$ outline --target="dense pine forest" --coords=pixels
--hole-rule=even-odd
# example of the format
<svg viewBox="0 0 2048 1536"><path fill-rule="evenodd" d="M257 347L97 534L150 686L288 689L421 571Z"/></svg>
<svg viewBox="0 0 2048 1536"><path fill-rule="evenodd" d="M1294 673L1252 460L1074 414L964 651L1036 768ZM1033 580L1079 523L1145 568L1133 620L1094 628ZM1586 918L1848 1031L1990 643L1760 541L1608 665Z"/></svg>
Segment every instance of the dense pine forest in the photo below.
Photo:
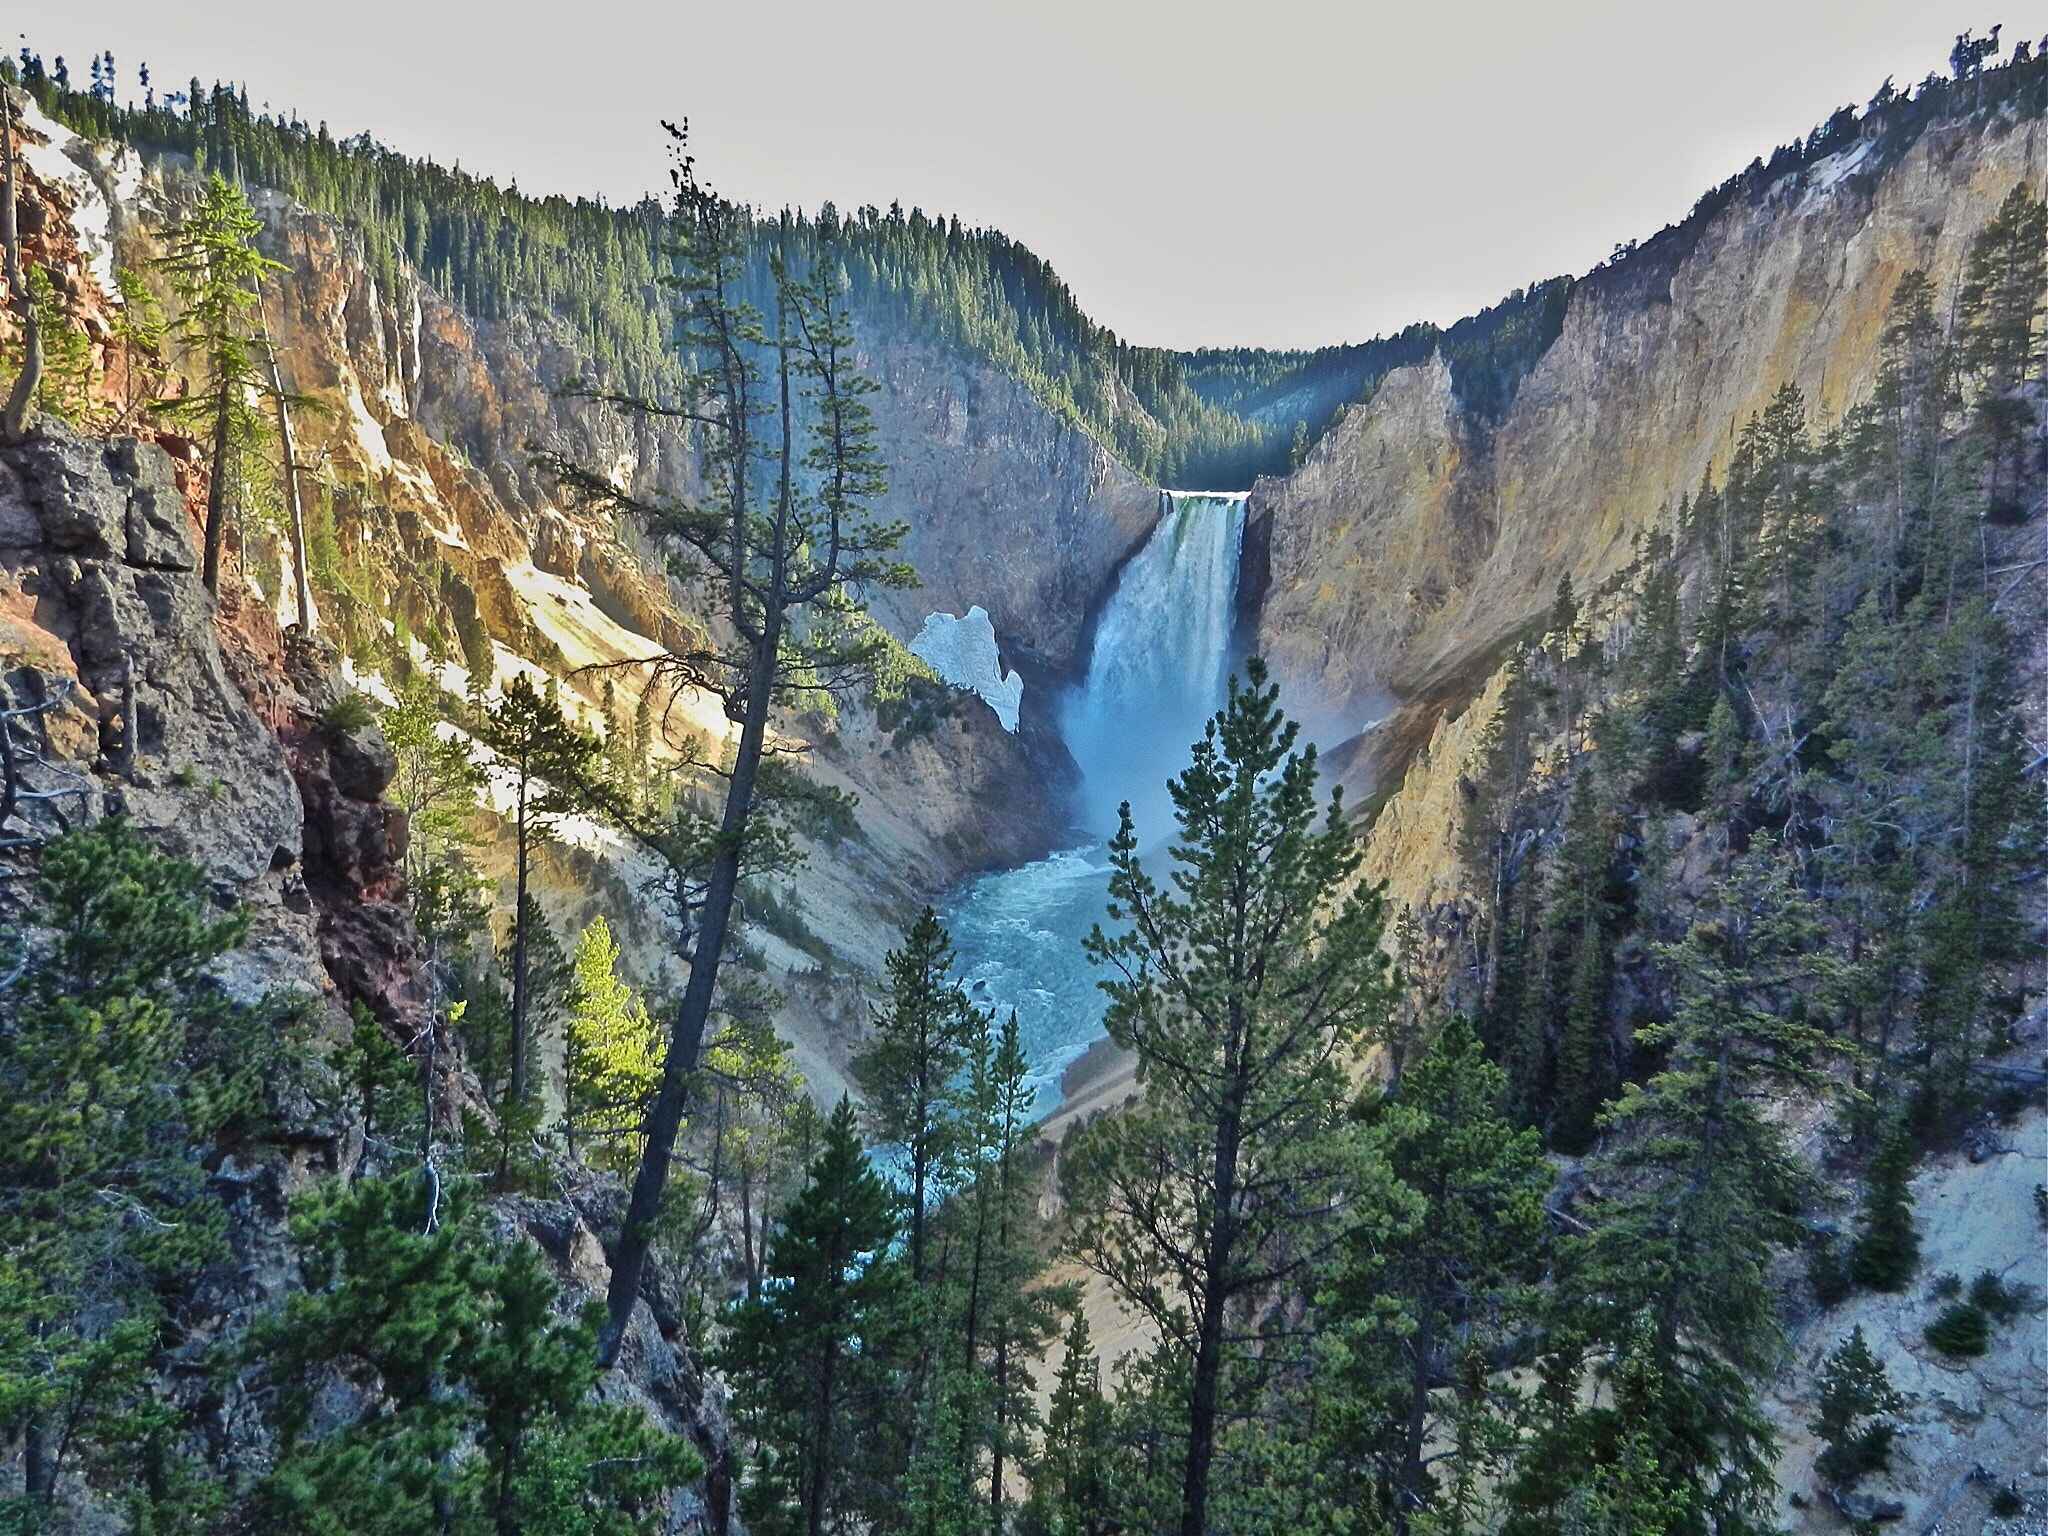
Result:
<svg viewBox="0 0 2048 1536"><path fill-rule="evenodd" d="M153 563L235 606L245 575L215 529L229 485L274 474L286 405L246 298L265 268L245 187L276 187L357 230L387 291L420 276L484 324L536 307L572 331L619 410L691 415L703 496L669 501L556 450L536 459L564 506L637 528L700 609L653 665L666 686L715 700L732 736L678 745L650 690L591 721L553 681L496 680L487 637L460 693L394 627L390 678L286 653L307 705L286 731L404 824L389 856L422 1001L411 1033L359 996L340 1027L304 989L244 985L258 917L203 866L156 847L121 815L77 815L53 770L62 700L15 668L0 691L0 1533L611 1536L686 1530L771 1536L1455 1536L1757 1536L1778 1529L1783 1427L1765 1409L1791 1326L1873 1292L1913 1299L1925 1349L1959 1374L2045 1302L2025 1273L1927 1274L1911 1184L1923 1161L2038 1111L2038 1074L2005 1062L2038 962L2045 815L2018 626L2038 611L2048 348L2048 206L2022 185L1975 237L1952 304L1917 270L1895 284L1868 399L1828 422L1789 384L1598 591L1559 582L1550 615L1507 648L1456 831L1473 921L1430 930L1359 875L1372 821L1336 793L1259 657L1246 657L1172 785L1173 827L1120 826L1090 956L1143 1092L1046 1139L1016 1019L977 1002L936 910L915 913L865 996L847 1097L812 1103L744 924L803 939L807 864L855 836L851 800L778 742L775 723L901 701L904 653L861 610L870 590L906 583L859 355L886 322L987 359L1153 479L1227 486L1280 472L1392 370L1442 355L1471 422L1495 423L1562 326L1575 282L1538 283L1466 322L1312 354L1131 348L1088 320L1048 267L1004 237L898 209L763 218L680 173L673 204L546 201L250 108L226 86L118 107L108 58L85 91L29 54L11 79L76 131L190 159L204 189L162 243L162 314L137 283L120 332L86 347L49 275L21 274L9 153L8 472L23 477L81 433L177 432L204 566ZM1871 1530L1905 1402L1859 1328L1827 1346L1798 1498ZM560 929L529 890L531 866L572 818L635 850L683 963L674 989L635 976L607 919ZM1957 75L1872 104L1893 123L2048 106L2048 64L2024 49L1997 71L1958 44ZM1841 149L1854 112L1709 195L1692 217L1578 282L1645 283L1729 199ZM504 913L482 850L497 835L515 859ZM132 759L133 711L97 723Z"/></svg>
<svg viewBox="0 0 2048 1536"><path fill-rule="evenodd" d="M601 383L641 391L674 380L676 368L658 283L671 270L669 213L653 199L619 210L591 200L536 199L484 178L408 157L364 135L337 141L325 127L251 110L245 90L196 82L141 107L117 105L111 78L78 90L31 54L22 60L22 81L50 114L80 133L191 161L288 194L360 232L370 264L390 292L404 263L478 321L500 320L515 307L533 307L567 324ZM828 205L811 217L765 214L756 217L748 282L757 303L770 293L769 253L786 245L808 254L829 246L848 283L851 304L876 331L902 330L979 356L1026 385L1055 412L1094 433L1143 476L1168 484L1241 488L1260 472L1285 472L1297 422L1319 433L1339 404L1426 339L1417 337L1382 360L1368 349L1350 348L1334 376L1322 354L1247 353L1264 391L1303 396L1271 421L1232 409L1233 400L1190 382L1210 371L1204 360L1125 343L1089 319L1048 264L1002 234L895 205L841 214Z"/></svg>

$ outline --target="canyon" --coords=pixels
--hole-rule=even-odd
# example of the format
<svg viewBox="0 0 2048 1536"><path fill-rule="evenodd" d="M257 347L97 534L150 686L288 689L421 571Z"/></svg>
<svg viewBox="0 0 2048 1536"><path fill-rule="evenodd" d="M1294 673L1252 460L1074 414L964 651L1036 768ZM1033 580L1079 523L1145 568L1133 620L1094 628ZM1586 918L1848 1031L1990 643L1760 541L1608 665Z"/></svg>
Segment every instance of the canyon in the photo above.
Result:
<svg viewBox="0 0 2048 1536"><path fill-rule="evenodd" d="M918 588L876 595L873 615L906 646L938 615L986 616L1003 694L953 688L930 729L894 732L868 699L778 720L817 781L857 796L851 833L810 839L797 916L757 913L744 939L785 1001L775 1017L814 1098L841 1097L887 952L924 904L946 906L982 1004L1015 1004L1032 945L1073 946L1101 892L1085 853L1130 785L1103 770L1156 671L1117 691L1104 680L1117 656L1174 668L1194 704L1152 730L1188 736L1230 665L1256 651L1359 809L1365 874L1434 936L1466 933L1482 898L1458 848L1463 809L1516 646L1538 633L1562 577L1580 594L1609 591L1702 480L1724 477L1742 427L1791 383L1827 429L1870 394L1893 290L1917 268L1950 303L1972 242L2013 187L2048 190L2048 120L2011 103L1927 120L1873 109L1855 134L1773 171L1759 164L1693 215L1574 283L1558 329L1495 412L1472 409L1445 354L1388 371L1343 410L1287 477L1261 477L1244 498L1164 495L1040 391L987 356L870 313L856 318L889 488L876 510L902 522ZM647 657L705 630L702 600L641 533L564 507L532 465L536 445L610 468L638 490L681 497L702 490L688 433L575 393L587 364L570 329L538 306L480 319L402 263L394 283L345 219L261 190L271 335L297 395L300 464L318 467L324 549L315 640L296 611L288 569L254 562L217 607L192 574L192 445L135 417L104 443L53 427L0 465L0 663L14 694L70 692L45 726L50 787L86 785L259 914L232 984L249 996L286 983L322 997L330 1034L354 1001L409 1029L428 1009L394 866L405 832L382 801L388 749L322 723L342 693L391 698L394 647L459 691L463 671L547 679L593 724L630 715ZM191 192L190 165L84 139L32 110L24 137L28 181L92 330L119 306L113 269L146 270ZM565 933L607 915L641 986L674 987L680 975L668 916L629 847L596 823L572 822L541 864L541 907ZM1081 1056L1047 1137L1137 1091L1131 1068L1072 1027L1072 966L1038 1063L1047 1108L1060 1072ZM2033 1117L1986 1174L1955 1158L1925 1175L1942 1197L1936 1246L1975 1254L1962 1208L1975 1198L2018 1220L2042 1129ZM2000 1400L1974 1453L2019 1466L2038 1327L2001 1346L1987 1376ZM1230 506L1186 587L1145 563L1191 504ZM2015 628L2036 727L2048 637L2033 607ZM1926 1453L1916 1518L1962 1464L1964 1433ZM1922 1446L1985 1406L1947 1408L1931 1375ZM726 728L706 699L673 698L669 718L714 738ZM1209 621L1197 646L1138 651L1196 611ZM1117 603L1148 582L1160 619L1142 630ZM1787 1421L1810 1400L1810 1362L1780 1390ZM594 1276L594 1224L579 1214L571 1247ZM698 1411L691 1380L663 1402L680 1417ZM500 884L511 867L502 835L484 858Z"/></svg>

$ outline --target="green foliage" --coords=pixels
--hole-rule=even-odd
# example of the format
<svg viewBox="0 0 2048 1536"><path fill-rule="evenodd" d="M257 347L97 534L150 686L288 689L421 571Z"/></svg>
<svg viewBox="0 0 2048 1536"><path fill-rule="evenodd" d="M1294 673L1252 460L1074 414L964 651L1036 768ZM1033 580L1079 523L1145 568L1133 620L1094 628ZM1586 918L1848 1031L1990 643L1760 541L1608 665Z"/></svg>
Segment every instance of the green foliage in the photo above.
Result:
<svg viewBox="0 0 2048 1536"><path fill-rule="evenodd" d="M413 918L431 957L442 958L483 930L488 919L487 889L472 867L472 855L483 841L475 829L487 777L466 738L445 728L440 697L431 683L421 676L401 686L396 704L382 713L381 726L398 762L388 797L406 814L408 834L402 864Z"/></svg>
<svg viewBox="0 0 2048 1536"><path fill-rule="evenodd" d="M84 423L94 412L92 344L81 326L75 322L45 267L35 266L27 270L28 298L37 318L43 355L43 370L36 397L36 408L74 424Z"/></svg>
<svg viewBox="0 0 2048 1536"><path fill-rule="evenodd" d="M1524 1462L1512 1497L1525 1514L1566 1509L1588 1470L1619 1477L1637 1436L1649 1435L1660 1477L1684 1495L1666 1528L1675 1535L1747 1528L1767 1514L1775 1436L1751 1400L1752 1382L1767 1372L1781 1340L1771 1266L1774 1251L1794 1247L1803 1233L1798 1214L1810 1177L1765 1106L1778 1096L1821 1088L1829 1038L1804 1017L1806 999L1829 984L1816 906L1791 882L1788 859L1765 844L1735 866L1683 939L1662 952L1678 991L1672 1019L1639 1031L1641 1044L1660 1053L1664 1066L1644 1083L1627 1085L1607 1115L1613 1143L1595 1164L1608 1193L1594 1211L1590 1231L1565 1246L1559 1275L1572 1330L1612 1352L1612 1362L1593 1374L1622 1382L1635 1370L1658 1421L1622 1413L1622 1398L1575 1402L1579 1370L1564 1359L1551 1421Z"/></svg>
<svg viewBox="0 0 2048 1536"><path fill-rule="evenodd" d="M2038 374L2041 347L2037 333L2044 288L2048 283L2048 212L2023 184L2013 189L1973 246L1957 301L1959 367L1974 388L1973 418L1987 449L1987 491L1991 516L2014 519L2021 513L2020 498L2025 479L2022 437L2034 413L2020 392Z"/></svg>
<svg viewBox="0 0 2048 1536"><path fill-rule="evenodd" d="M1898 1426L1888 1417L1904 1408L1906 1399L1893 1388L1883 1366L1869 1350L1860 1325L1826 1358L1819 1379L1819 1414L1808 1427L1823 1443L1814 1467L1823 1480L1844 1488L1853 1486L1862 1476L1886 1469Z"/></svg>
<svg viewBox="0 0 2048 1536"><path fill-rule="evenodd" d="M639 1159L639 1128L660 1079L660 1042L658 1029L645 1004L616 972L620 951L607 922L599 916L582 932L573 951L574 990L564 1035L564 1132L569 1151L593 1166L626 1173Z"/></svg>
<svg viewBox="0 0 2048 1536"><path fill-rule="evenodd" d="M1454 1015L1378 1103L1369 1095L1360 1108L1382 1131L1381 1150L1405 1200L1398 1222L1362 1226L1323 1296L1338 1381L1324 1405L1325 1469L1334 1482L1341 1468L1359 1482L1355 1496L1395 1512L1396 1530L1421 1529L1424 1519L1471 1520L1482 1488L1498 1482L1514 1438L1513 1422L1476 1360L1506 1345L1526 1306L1547 1236L1543 1200L1553 1178L1535 1131L1517 1128L1504 1113L1506 1074L1488 1060L1469 1021Z"/></svg>
<svg viewBox="0 0 2048 1536"><path fill-rule="evenodd" d="M251 313L259 304L257 283L266 272L285 270L255 249L263 225L243 193L216 174L207 178L200 199L183 220L165 232L165 248L157 267L168 275L180 308L167 333L181 345L196 384L188 393L152 404L153 411L185 425L211 446L211 476L204 542L204 580L217 591L227 493L235 447L261 431L261 424L249 401L266 393L270 379L260 362Z"/></svg>
<svg viewBox="0 0 2048 1536"><path fill-rule="evenodd" d="M1944 1354L1959 1358L1978 1357L1988 1352L1991 1327L1989 1317L1982 1308L1970 1302L1952 1302L1925 1329L1925 1337L1929 1345Z"/></svg>
<svg viewBox="0 0 2048 1536"><path fill-rule="evenodd" d="M739 1503L750 1528L772 1535L799 1530L813 1536L853 1518L887 1519L891 1436L901 1430L891 1409L900 1404L900 1324L907 1273L890 1250L898 1234L891 1193L869 1165L857 1137L854 1110L844 1099L830 1119L806 1186L789 1208L769 1248L766 1277L757 1295L738 1304L729 1315L730 1332L718 1358L735 1384L735 1420L752 1458Z"/></svg>
<svg viewBox="0 0 2048 1536"><path fill-rule="evenodd" d="M362 730L374 722L377 718L367 698L359 691L351 689L340 693L322 714L323 724L331 731L339 735L348 735Z"/></svg>
<svg viewBox="0 0 2048 1536"><path fill-rule="evenodd" d="M243 1350L269 1386L268 1411L280 1450L254 1501L265 1529L298 1536L355 1536L359 1531L424 1536L454 1530L540 1533L544 1536L630 1536L658 1529L662 1495L701 1474L702 1464L687 1441L655 1428L639 1410L597 1401L596 1307L570 1320L557 1314L557 1284L531 1243L491 1237L460 1190L436 1191L417 1175L324 1186L297 1201L291 1223L306 1282L275 1315L251 1328ZM360 1390L338 1411L328 1400L337 1379Z"/></svg>
<svg viewBox="0 0 2048 1536"><path fill-rule="evenodd" d="M1968 1294L1970 1304L1979 1308L1995 1323L2001 1325L2009 1323L2025 1312L2038 1309L2043 1295L2038 1288L2026 1283L2010 1283L1994 1271L1987 1270L1979 1273L1971 1283Z"/></svg>
<svg viewBox="0 0 2048 1536"><path fill-rule="evenodd" d="M1906 1287L1919 1263L1919 1235L1913 1220L1910 1184L1916 1150L1903 1119L1894 1120L1887 1128L1869 1168L1862 1204L1861 1225L1850 1254L1850 1275L1858 1285L1882 1292L1899 1292Z"/></svg>
<svg viewBox="0 0 2048 1536"><path fill-rule="evenodd" d="M1146 1095L1136 1107L1089 1124L1062 1157L1074 1251L1153 1325L1188 1375L1182 1432L1189 1452L1181 1487L1182 1521L1197 1527L1205 1517L1211 1453L1231 1379L1256 1356L1264 1300L1343 1241L1352 1210L1382 1222L1392 1201L1362 1131L1343 1117L1344 1061L1388 1021L1398 992L1380 941L1383 919L1380 891L1351 884L1360 857L1335 796L1319 817L1315 749L1294 750L1299 728L1284 715L1256 657L1194 749L1191 766L1170 784L1179 829L1170 891L1144 868L1128 807L1110 847L1112 933L1094 932L1087 952L1108 971L1106 1030L1137 1057Z"/></svg>
<svg viewBox="0 0 2048 1536"><path fill-rule="evenodd" d="M1077 1312L1066 1335L1048 1406L1040 1455L1033 1465L1030 1498L1021 1514L1021 1528L1031 1536L1108 1536L1113 1529L1114 1492L1111 1485L1115 1472L1111 1439L1111 1408L1102 1388L1100 1367L1085 1316Z"/></svg>
<svg viewBox="0 0 2048 1536"><path fill-rule="evenodd" d="M871 1009L871 1034L854 1058L853 1074L862 1091L867 1123L877 1138L902 1147L908 1164L908 1222L912 1275L920 1284L926 1276L925 1228L930 1206L954 1176L967 1129L955 1091L973 1045L987 1028L952 972L954 957L950 939L932 907L926 907L905 935L903 945L885 956L890 991L887 1006Z"/></svg>
<svg viewBox="0 0 2048 1536"><path fill-rule="evenodd" d="M136 1520L172 1525L199 1512L210 1496L186 1477L181 1406L158 1393L155 1376L199 1314L192 1290L204 1267L224 1256L226 1211L207 1183L209 1158L267 1128L271 1095L288 1091L297 1073L296 1042L284 1007L238 1007L220 994L207 969L243 941L248 915L215 909L199 868L157 853L117 817L60 836L42 849L25 924L25 964L0 987L0 1425L23 1446L23 1493L0 1501L0 1520L38 1526L66 1486L80 1478L132 1494Z"/></svg>
<svg viewBox="0 0 2048 1536"><path fill-rule="evenodd" d="M512 796L511 820L515 846L514 918L510 952L505 969L511 988L500 1118L507 1128L537 1124L538 1110L531 1101L537 1086L529 1067L536 1013L535 958L537 929L543 927L529 889L531 860L536 849L552 836L561 819L590 803L603 751L599 738L568 720L551 681L544 693L521 671L477 719L476 738L492 754L485 771L507 786Z"/></svg>

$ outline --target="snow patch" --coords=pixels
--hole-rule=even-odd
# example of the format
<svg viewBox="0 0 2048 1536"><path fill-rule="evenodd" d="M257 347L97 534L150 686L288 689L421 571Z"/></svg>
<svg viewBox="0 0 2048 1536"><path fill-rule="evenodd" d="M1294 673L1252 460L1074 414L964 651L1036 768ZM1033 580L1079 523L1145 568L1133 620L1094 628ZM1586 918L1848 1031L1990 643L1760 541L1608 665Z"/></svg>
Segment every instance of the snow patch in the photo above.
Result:
<svg viewBox="0 0 2048 1536"><path fill-rule="evenodd" d="M930 614L909 648L950 686L975 693L993 709L1006 732L1017 732L1024 684L1020 674L1002 671L997 642L991 619L981 606L974 605L963 618L947 613Z"/></svg>
<svg viewBox="0 0 2048 1536"><path fill-rule="evenodd" d="M73 205L71 222L90 269L103 295L112 296L116 290L114 268L113 210L96 181L73 154L91 155L92 151L78 137L43 113L32 98L27 98L20 117L22 124L47 140L43 145L21 142L22 159L40 180L53 186L61 186ZM139 186L139 170L117 166L116 181L124 185L132 177Z"/></svg>
<svg viewBox="0 0 2048 1536"><path fill-rule="evenodd" d="M1828 157L1808 169L1806 181L1811 190L1824 193L1833 189L1860 168L1871 152L1875 141L1865 138L1849 149Z"/></svg>

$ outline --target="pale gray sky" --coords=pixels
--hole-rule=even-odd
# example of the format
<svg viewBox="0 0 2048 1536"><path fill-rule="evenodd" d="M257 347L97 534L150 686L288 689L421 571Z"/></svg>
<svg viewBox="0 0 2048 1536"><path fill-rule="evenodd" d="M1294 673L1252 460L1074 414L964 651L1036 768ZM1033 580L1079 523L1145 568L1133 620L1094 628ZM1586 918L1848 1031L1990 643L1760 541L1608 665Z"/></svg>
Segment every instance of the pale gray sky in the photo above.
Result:
<svg viewBox="0 0 2048 1536"><path fill-rule="evenodd" d="M1142 344L1318 345L1469 314L1525 281L1586 267L1685 213L1699 193L1893 76L1902 84L1943 68L1956 32L2004 21L2006 43L2048 32L2048 0L1408 0L1240 0L1043 0L1002 6L974 0L575 0L571 4L265 0L77 0L37 11L28 38L47 58L62 52L82 82L87 55L111 47L126 91L146 61L160 89L195 76L246 81L253 99L538 190L632 198L664 183L661 117L690 116L702 170L725 193L767 206L901 202L1000 227L1051 261L1092 315Z"/></svg>

